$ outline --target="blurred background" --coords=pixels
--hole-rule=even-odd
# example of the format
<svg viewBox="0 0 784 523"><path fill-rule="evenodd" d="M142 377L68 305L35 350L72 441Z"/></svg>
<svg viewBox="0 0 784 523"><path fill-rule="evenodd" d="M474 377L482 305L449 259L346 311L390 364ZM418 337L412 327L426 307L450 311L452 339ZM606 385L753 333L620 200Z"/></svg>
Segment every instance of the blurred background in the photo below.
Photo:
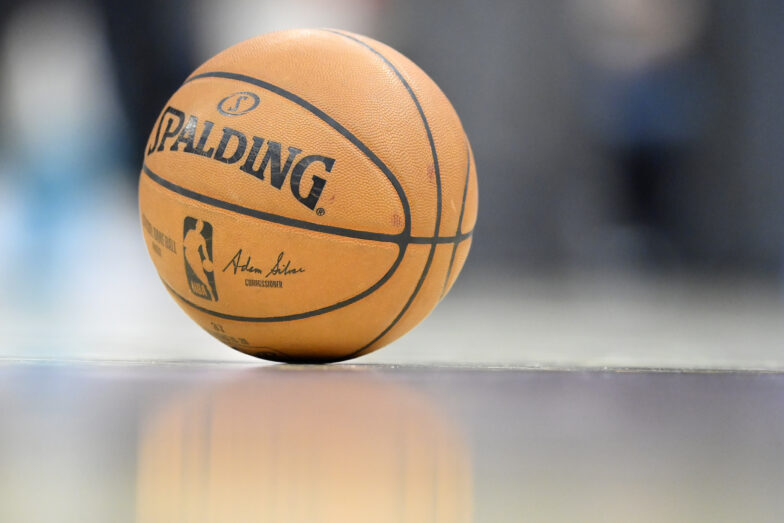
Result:
<svg viewBox="0 0 784 523"><path fill-rule="evenodd" d="M233 359L247 362L193 326L160 285L143 246L136 204L136 184L146 136L167 98L199 63L228 46L257 34L293 27L338 27L372 36L402 51L434 78L455 106L473 146L479 173L480 211L471 254L457 286L426 323L398 343L363 360L525 364L533 366L596 366L784 368L784 285L784 113L784 7L776 1L642 0L486 0L289 0L285 3L257 0L3 1L0 11L0 319L0 357L134 359Z"/></svg>
<svg viewBox="0 0 784 523"><path fill-rule="evenodd" d="M0 521L58 521L394 521L781 521L784 382L776 373L528 372L529 368L566 369L784 370L784 46L784 3L772 0L220 0L0 0L0 413ZM369 35L401 50L432 76L451 100L474 147L479 179L479 218L468 263L453 290L425 322L396 343L349 364L320 367L269 366L223 346L192 323L166 293L145 250L138 216L136 187L146 136L168 97L197 65L226 47L258 34L293 27L336 27Z"/></svg>

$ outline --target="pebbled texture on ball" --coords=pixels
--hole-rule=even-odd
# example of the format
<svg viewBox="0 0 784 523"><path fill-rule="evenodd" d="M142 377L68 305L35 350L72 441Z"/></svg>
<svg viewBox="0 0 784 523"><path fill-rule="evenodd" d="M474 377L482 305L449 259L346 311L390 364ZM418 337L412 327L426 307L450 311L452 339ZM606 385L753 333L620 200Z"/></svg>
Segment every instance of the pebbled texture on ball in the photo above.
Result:
<svg viewBox="0 0 784 523"><path fill-rule="evenodd" d="M472 152L456 112L436 84L410 60L384 44L356 34L332 30L289 30L257 37L229 48L199 67L167 103L150 135L139 185L140 210L146 244L165 287L191 318L222 342L242 352L278 362L323 362L347 359L376 350L403 335L423 319L451 288L468 254L477 212L477 181Z"/></svg>

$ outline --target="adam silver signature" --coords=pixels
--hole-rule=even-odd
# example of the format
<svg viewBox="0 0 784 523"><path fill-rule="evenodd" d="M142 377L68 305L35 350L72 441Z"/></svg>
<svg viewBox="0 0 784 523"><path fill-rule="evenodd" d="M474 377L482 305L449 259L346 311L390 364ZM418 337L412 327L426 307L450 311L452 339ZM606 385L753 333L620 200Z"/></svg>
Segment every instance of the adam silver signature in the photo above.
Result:
<svg viewBox="0 0 784 523"><path fill-rule="evenodd" d="M305 272L305 269L293 266L291 260L285 259L285 252L281 251L278 255L276 261L266 273L261 267L257 267L252 264L252 259L249 254L243 263L243 251L241 247L221 272L225 272L231 268L234 274L241 272L259 274L266 278L273 276L286 276Z"/></svg>

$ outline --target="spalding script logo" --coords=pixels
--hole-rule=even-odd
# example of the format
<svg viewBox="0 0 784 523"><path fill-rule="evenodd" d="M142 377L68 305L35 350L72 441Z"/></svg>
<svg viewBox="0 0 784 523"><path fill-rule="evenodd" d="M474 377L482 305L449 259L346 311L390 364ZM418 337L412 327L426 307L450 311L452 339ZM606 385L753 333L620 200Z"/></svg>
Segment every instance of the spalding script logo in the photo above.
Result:
<svg viewBox="0 0 784 523"><path fill-rule="evenodd" d="M280 191L290 171L290 189L293 196L302 204L314 211L328 180L320 176L312 175L312 186L307 195L301 194L300 185L307 169L320 163L326 173L330 173L335 163L335 159L320 155L307 155L300 158L301 150L294 147L288 147L288 156L282 165L282 147L279 142L269 141L257 136L251 136L250 142L244 133L229 127L223 127L219 141L215 144L217 133L213 134L214 121L205 120L202 125L194 114L186 116L184 112L168 105L164 111L157 126L154 141L147 150L148 156L156 152L162 152L167 146L170 151L180 151L205 157L226 164L240 164L239 170L263 181L268 170L270 184ZM221 106L226 105L228 109L244 107L247 101L237 99L242 93L236 93L221 102Z"/></svg>

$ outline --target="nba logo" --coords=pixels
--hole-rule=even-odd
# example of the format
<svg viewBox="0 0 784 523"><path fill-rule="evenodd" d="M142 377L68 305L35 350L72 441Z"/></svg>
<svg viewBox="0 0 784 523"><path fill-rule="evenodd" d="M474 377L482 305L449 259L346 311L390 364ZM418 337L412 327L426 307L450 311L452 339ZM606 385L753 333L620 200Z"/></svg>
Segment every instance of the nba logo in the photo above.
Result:
<svg viewBox="0 0 784 523"><path fill-rule="evenodd" d="M186 275L191 292L197 296L212 301L218 301L218 296L215 282L212 246L213 228L209 222L191 217L186 217L184 221L183 246L183 252Z"/></svg>

